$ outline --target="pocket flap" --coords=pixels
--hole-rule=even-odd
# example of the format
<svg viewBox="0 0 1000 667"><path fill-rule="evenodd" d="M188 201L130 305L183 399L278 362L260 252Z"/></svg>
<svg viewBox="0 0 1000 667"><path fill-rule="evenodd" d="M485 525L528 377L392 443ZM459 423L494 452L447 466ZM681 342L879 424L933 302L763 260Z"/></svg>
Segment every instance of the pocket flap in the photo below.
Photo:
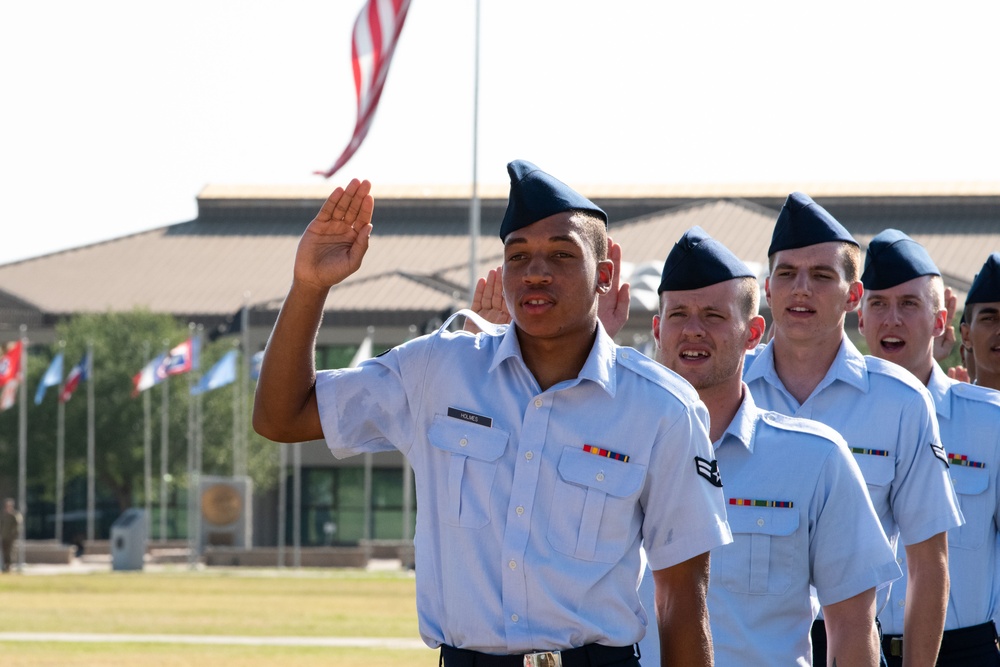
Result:
<svg viewBox="0 0 1000 667"><path fill-rule="evenodd" d="M428 440L438 449L484 461L495 461L501 456L506 448L509 437L509 433L493 427L488 427L441 415L436 415L428 433Z"/></svg>
<svg viewBox="0 0 1000 667"><path fill-rule="evenodd" d="M793 534L799 527L799 512L793 508L759 507L736 505L726 505L727 516L731 529L734 533L760 534L776 536L785 536Z"/></svg>
<svg viewBox="0 0 1000 667"><path fill-rule="evenodd" d="M977 495L983 493L987 490L989 482L989 472L984 468L977 468L952 464L949 468L949 472L953 482L955 491L959 494L966 495Z"/></svg>
<svg viewBox="0 0 1000 667"><path fill-rule="evenodd" d="M641 488L645 478L646 466L632 462L624 462L583 451L582 445L580 449L570 447L564 448L557 468L562 479L568 482L597 489L615 497L626 497L637 493Z"/></svg>
<svg viewBox="0 0 1000 667"><path fill-rule="evenodd" d="M895 458L890 455L885 456L881 455L853 453L853 455L860 469L866 484L874 486L884 486L890 483L894 477L895 471Z"/></svg>

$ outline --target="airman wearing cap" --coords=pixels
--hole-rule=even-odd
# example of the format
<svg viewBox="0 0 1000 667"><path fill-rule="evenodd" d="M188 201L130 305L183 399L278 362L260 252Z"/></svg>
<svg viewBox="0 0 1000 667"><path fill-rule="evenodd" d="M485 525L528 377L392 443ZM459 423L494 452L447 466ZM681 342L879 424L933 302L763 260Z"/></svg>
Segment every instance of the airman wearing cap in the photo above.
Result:
<svg viewBox="0 0 1000 667"><path fill-rule="evenodd" d="M901 575L867 493L862 475L839 434L823 424L759 409L741 377L745 352L755 347L763 334L764 322L758 313L759 286L754 273L728 249L697 226L684 234L667 257L661 276L659 313L652 318L656 360L691 382L709 411L713 444L722 477L734 542L712 550L708 604L717 666L814 664L809 634L814 615L810 600L810 584L814 585L825 611L830 638L830 659L839 664L873 665L878 656L874 606L876 589ZM654 654L657 644L648 636L640 645L644 658ZM644 601L652 593L644 581L640 589Z"/></svg>
<svg viewBox="0 0 1000 667"><path fill-rule="evenodd" d="M943 636L937 662L938 667L980 667L1000 665L993 619L1000 611L996 591L1000 589L997 553L997 526L1000 521L1000 429L1000 393L951 380L933 359L934 337L941 335L947 323L942 276L924 247L901 231L888 228L869 242L862 279L865 291L859 315L859 326L873 355L901 365L927 386L934 400L941 438L950 464L950 472L966 524L947 532L950 585ZM893 584L889 602L881 619L886 632L883 644L890 666L901 665L908 648L904 614L909 587L906 578Z"/></svg>
<svg viewBox="0 0 1000 667"><path fill-rule="evenodd" d="M796 192L788 196L776 222L768 252L770 273L764 289L776 326L774 337L745 369L744 378L759 406L789 415L818 420L837 430L847 442L863 474L873 504L891 544L905 547L909 591L905 603L905 627L898 630L909 638L904 659L907 665L933 665L940 642L948 592L947 531L963 522L948 472L947 458L940 441L933 403L925 387L913 375L896 365L859 352L843 331L846 314L859 306L864 290L860 279L860 246L836 218L805 194ZM814 626L814 644L818 662L825 653L825 628L821 620ZM883 609L888 591L878 593L878 609Z"/></svg>
<svg viewBox="0 0 1000 667"><path fill-rule="evenodd" d="M731 540L717 473L698 463L712 460L705 410L689 385L634 350L616 346L597 320L597 300L613 283L613 263L606 258L606 214L592 202L530 163L516 160L509 165L510 199L499 233L504 244L503 289L512 326L496 328L479 319L480 333L440 331L405 343L353 369L313 371L314 340L330 287L358 271L369 242L373 204L367 181L334 191L302 237L296 257L293 282L267 346L255 402L254 427L264 436L283 443L325 438L335 456L399 449L415 470L418 512L415 536L418 616L421 636L430 647L440 647L444 667L472 665L638 666L634 650L648 623L636 591L642 543L655 570L659 632L668 637L672 664L709 664L711 643L705 607L709 550Z"/></svg>
<svg viewBox="0 0 1000 667"><path fill-rule="evenodd" d="M961 328L962 344L966 351L966 357L971 357L976 368L969 370L976 384L1000 391L1000 252L994 252L988 258L974 280L966 299Z"/></svg>

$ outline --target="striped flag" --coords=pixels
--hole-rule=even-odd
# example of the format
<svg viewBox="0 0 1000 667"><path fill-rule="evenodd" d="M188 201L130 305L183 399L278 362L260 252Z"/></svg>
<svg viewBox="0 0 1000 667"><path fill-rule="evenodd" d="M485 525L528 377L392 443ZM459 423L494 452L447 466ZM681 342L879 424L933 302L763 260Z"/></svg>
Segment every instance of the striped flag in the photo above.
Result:
<svg viewBox="0 0 1000 667"><path fill-rule="evenodd" d="M341 155L329 170L315 172L328 179L349 160L360 146L371 126L387 75L396 44L403 26L410 0L367 0L355 23L352 41L352 60L357 101L357 118L353 136Z"/></svg>
<svg viewBox="0 0 1000 667"><path fill-rule="evenodd" d="M66 379L61 393L59 397L60 402L65 403L70 399L80 382L88 380L88 370L89 364L88 353L85 353L80 363L71 370Z"/></svg>
<svg viewBox="0 0 1000 667"><path fill-rule="evenodd" d="M161 354L145 365L133 378L133 387L132 398L136 397L142 392L156 385L164 379L159 377L157 371L165 360L165 355Z"/></svg>

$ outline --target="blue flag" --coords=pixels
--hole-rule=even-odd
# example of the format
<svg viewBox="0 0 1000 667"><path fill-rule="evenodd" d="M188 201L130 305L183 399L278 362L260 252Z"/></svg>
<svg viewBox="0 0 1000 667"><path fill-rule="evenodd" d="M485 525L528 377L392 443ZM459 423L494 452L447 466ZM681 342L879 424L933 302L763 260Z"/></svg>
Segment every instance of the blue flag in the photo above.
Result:
<svg viewBox="0 0 1000 667"><path fill-rule="evenodd" d="M264 356L264 351L263 350L254 354L251 359L250 378L255 380L259 379L262 363Z"/></svg>
<svg viewBox="0 0 1000 667"><path fill-rule="evenodd" d="M196 386L192 387L191 392L192 395L198 395L218 388L234 382L236 377L237 350L231 350L222 357L200 380Z"/></svg>
<svg viewBox="0 0 1000 667"><path fill-rule="evenodd" d="M37 389L34 400L36 405L40 405L44 397L45 392L48 387L58 385L62 382L63 364L63 353L59 352L52 360Z"/></svg>

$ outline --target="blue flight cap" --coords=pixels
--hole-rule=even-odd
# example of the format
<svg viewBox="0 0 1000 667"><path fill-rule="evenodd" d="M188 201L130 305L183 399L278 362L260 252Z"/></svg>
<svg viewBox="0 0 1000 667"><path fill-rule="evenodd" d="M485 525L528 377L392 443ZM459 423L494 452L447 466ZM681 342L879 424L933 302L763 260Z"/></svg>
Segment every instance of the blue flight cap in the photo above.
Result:
<svg viewBox="0 0 1000 667"><path fill-rule="evenodd" d="M603 210L568 186L531 163L523 160L515 160L507 165L511 183L508 204L499 232L501 240L505 239L510 233L553 215L572 210L578 210L591 212L607 224L607 215Z"/></svg>
<svg viewBox="0 0 1000 667"><path fill-rule="evenodd" d="M658 294L667 291L678 291L698 289L736 278L751 277L756 278L755 273L723 244L709 236L702 228L696 226L688 230L673 247L664 264Z"/></svg>
<svg viewBox="0 0 1000 667"><path fill-rule="evenodd" d="M941 276L940 272L924 247L901 231L894 229L886 229L874 237L869 243L865 258L864 269L861 279L865 290L878 290L890 288L918 277L932 275Z"/></svg>
<svg viewBox="0 0 1000 667"><path fill-rule="evenodd" d="M970 304L1000 302L1000 252L993 252L975 277L966 298L966 311Z"/></svg>
<svg viewBox="0 0 1000 667"><path fill-rule="evenodd" d="M793 192L787 198L776 221L768 253L769 257L779 251L800 248L826 242L837 241L859 245L847 230L830 214L807 195L800 192Z"/></svg>

